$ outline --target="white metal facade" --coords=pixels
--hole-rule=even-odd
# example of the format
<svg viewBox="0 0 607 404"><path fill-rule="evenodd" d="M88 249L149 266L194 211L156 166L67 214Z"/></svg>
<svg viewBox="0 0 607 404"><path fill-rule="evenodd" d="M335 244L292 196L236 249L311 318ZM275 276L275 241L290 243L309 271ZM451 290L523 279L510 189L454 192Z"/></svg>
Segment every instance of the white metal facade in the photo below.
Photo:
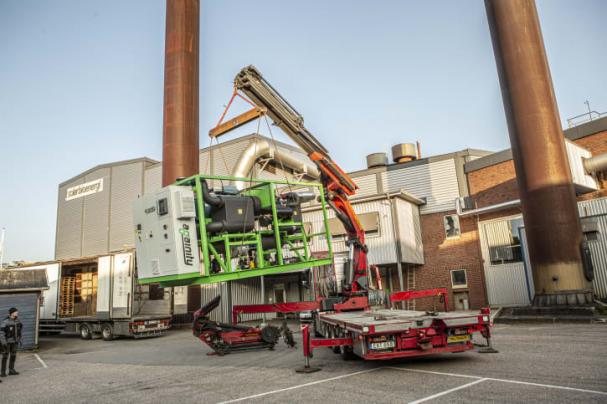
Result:
<svg viewBox="0 0 607 404"><path fill-rule="evenodd" d="M404 190L418 198L427 198L427 203L420 207L421 214L433 213L437 212L455 210L455 199L460 197L455 161L452 157L444 160L436 161L425 164L420 164L387 171L381 173L381 181L384 192L396 192Z"/></svg>
<svg viewBox="0 0 607 404"><path fill-rule="evenodd" d="M583 159L592 157L592 153L586 149L566 139L565 144L573 182L574 184L584 186L582 187L594 190L598 189L597 183L594 177L586 173L583 162Z"/></svg>
<svg viewBox="0 0 607 404"><path fill-rule="evenodd" d="M591 251L591 255L594 269L594 278L593 285L595 293L599 298L607 298L607 198L602 198L579 202L578 205L580 217L595 217L598 221L598 226L599 232L597 236L597 240L589 240L588 244Z"/></svg>
<svg viewBox="0 0 607 404"><path fill-rule="evenodd" d="M367 257L370 265L377 265L393 264L398 262L396 245L396 231L402 232L400 236L408 238L401 240L402 261L417 264L423 264L423 249L418 207L414 204L395 197L390 199L386 198L377 200L354 202L353 209L358 214L373 212L378 212L379 229L377 233L367 235L365 241L369 249ZM302 213L305 224L310 222L312 233L320 233L324 231L324 226L322 210L315 210ZM348 249L343 238L333 239L332 245L334 254L345 253ZM324 251L328 250L326 238L317 237L312 240L312 248L316 251ZM397 215L393 218L392 203L397 203L396 208ZM335 214L331 209L327 214L330 219L335 218Z"/></svg>
<svg viewBox="0 0 607 404"><path fill-rule="evenodd" d="M137 159L98 167L88 171L76 178L59 185L55 254L55 259L63 259L76 258L104 254L133 246L133 230L131 210L132 201L144 192L144 169L155 162L148 159ZM101 181L102 186L99 191L75 198L68 198L67 192L74 187L96 181Z"/></svg>
<svg viewBox="0 0 607 404"><path fill-rule="evenodd" d="M514 262L499 264L491 264L490 248L502 245L506 245L510 244L511 230L508 224L510 220L522 218L521 214L492 220L484 221L479 222L479 232L484 268L486 287L489 304L493 307L502 307L525 306L531 304L528 287L528 274L523 260L519 262Z"/></svg>
<svg viewBox="0 0 607 404"><path fill-rule="evenodd" d="M511 230L508 226L509 220L522 218L521 214L520 215L479 222L479 231L481 242L487 291L489 302L491 306L524 306L530 304L534 294L533 279L531 275L532 270L528 257L524 228L521 228L523 260L519 262L492 265L489 249L495 245L508 245ZM598 230L597 239L588 241L594 269L594 277L593 286L595 294L600 298L607 298L607 198L601 198L578 202L579 217L595 217L598 222Z"/></svg>

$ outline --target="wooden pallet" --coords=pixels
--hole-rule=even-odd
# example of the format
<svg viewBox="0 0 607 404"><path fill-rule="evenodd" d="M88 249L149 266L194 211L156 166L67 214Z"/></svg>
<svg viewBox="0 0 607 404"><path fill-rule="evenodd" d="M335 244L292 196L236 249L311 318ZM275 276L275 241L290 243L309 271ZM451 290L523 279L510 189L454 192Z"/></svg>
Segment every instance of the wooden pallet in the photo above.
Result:
<svg viewBox="0 0 607 404"><path fill-rule="evenodd" d="M61 280L61 291L60 295L61 297L60 301L59 310L60 316L72 316L74 313L74 303L76 287L76 281L75 277L63 277Z"/></svg>

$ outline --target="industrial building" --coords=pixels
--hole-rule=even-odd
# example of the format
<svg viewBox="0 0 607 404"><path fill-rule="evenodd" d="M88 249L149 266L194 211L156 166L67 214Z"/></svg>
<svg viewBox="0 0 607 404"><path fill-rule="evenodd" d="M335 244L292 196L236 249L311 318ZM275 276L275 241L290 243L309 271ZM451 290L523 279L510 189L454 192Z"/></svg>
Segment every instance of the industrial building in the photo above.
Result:
<svg viewBox="0 0 607 404"><path fill-rule="evenodd" d="M368 168L349 173L360 188L351 201L366 231L369 264L377 266L374 283L392 291L448 287L452 309L476 308L489 304L493 306L528 305L533 297L531 267L526 259L524 229L510 150L495 153L471 149L421 159L414 145L394 146L390 164L386 153L375 153L367 157ZM133 247L131 203L138 196L161 188L161 163L147 157L97 166L59 184L55 259L65 259L104 254ZM588 173L583 160L607 152L607 117L565 130L567 151L582 217L592 216L592 234L588 233L596 275L595 290L599 296L606 297L607 213L603 176L600 171ZM206 173L275 179L311 179L315 169L314 164L297 147L253 134L201 149L199 156L200 171ZM305 271L212 285L189 287L187 311L191 312L218 294L223 296L222 306L214 314L218 319L229 319L231 305L304 300L312 297L312 280ZM335 274L339 286L346 258L343 227L331 212L329 222L335 250ZM310 231L320 231L319 207L309 203L304 208L304 220ZM437 302L417 300L417 308L428 309L435 307Z"/></svg>

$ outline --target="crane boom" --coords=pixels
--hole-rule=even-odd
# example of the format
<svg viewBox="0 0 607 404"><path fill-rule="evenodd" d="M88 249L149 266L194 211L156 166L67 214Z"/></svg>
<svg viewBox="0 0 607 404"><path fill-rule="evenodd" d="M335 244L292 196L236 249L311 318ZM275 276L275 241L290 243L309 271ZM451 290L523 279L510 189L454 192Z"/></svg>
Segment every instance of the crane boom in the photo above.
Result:
<svg viewBox="0 0 607 404"><path fill-rule="evenodd" d="M271 118L275 125L282 129L293 141L307 153L309 157L318 167L321 174L321 182L326 190L330 206L334 209L338 218L343 224L348 237L349 255L346 287L346 291L353 293L365 291L368 285L367 276L367 249L364 239L364 231L347 197L354 195L358 187L354 182L330 157L328 151L304 125L304 119L290 103L268 82L254 66L247 66L238 73L234 80L235 90L242 92L248 99Z"/></svg>

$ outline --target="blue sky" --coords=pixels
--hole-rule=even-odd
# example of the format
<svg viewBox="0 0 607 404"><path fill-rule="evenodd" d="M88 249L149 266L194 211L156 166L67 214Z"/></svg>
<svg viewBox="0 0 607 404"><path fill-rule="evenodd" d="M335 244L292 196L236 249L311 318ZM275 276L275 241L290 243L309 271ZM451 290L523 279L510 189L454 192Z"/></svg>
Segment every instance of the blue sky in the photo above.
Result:
<svg viewBox="0 0 607 404"><path fill-rule="evenodd" d="M454 1L324 0L288 1L203 0L201 10L200 113L201 145L208 145L207 130L214 125L230 95L232 79L241 67L253 63L305 117L308 128L327 146L335 160L348 170L363 169L365 154L387 150L396 142L420 140L424 156L469 148L496 150L508 147L508 137L483 2L479 0ZM165 1L0 0L0 227L6 227L5 259L43 260L53 258L58 183L98 164L143 156L161 159L163 61ZM584 101L588 99L594 109L607 112L607 51L605 43L607 36L607 1L540 0L538 7L562 121L585 111ZM255 130L253 126L244 128L243 133Z"/></svg>

